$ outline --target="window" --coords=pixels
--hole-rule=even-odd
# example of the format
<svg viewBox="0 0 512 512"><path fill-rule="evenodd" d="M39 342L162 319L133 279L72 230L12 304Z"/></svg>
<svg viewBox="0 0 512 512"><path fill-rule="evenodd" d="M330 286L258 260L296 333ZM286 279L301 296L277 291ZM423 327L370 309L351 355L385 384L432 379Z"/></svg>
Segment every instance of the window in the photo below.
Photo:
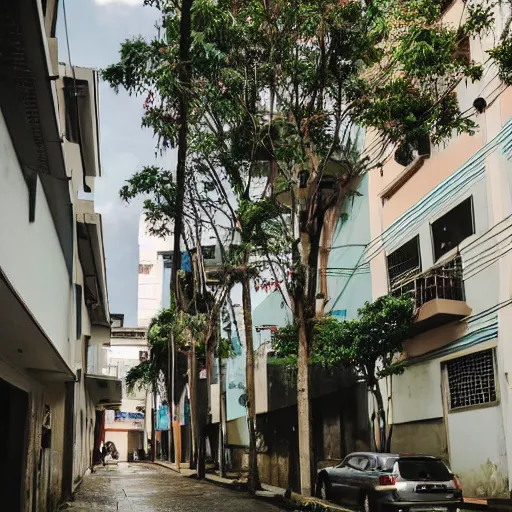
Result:
<svg viewBox="0 0 512 512"><path fill-rule="evenodd" d="M391 290L401 281L420 272L421 268L419 237L419 235L414 238L403 245L392 253L388 255L387 260L389 281Z"/></svg>
<svg viewBox="0 0 512 512"><path fill-rule="evenodd" d="M446 368L449 392L449 400L450 410L455 410L468 407L494 403L497 399L494 357L493 350L490 349L454 359L446 363Z"/></svg>
<svg viewBox="0 0 512 512"><path fill-rule="evenodd" d="M171 254L164 254L162 255L164 266L164 268L168 269L172 268L172 259Z"/></svg>
<svg viewBox="0 0 512 512"><path fill-rule="evenodd" d="M76 338L77 340L81 339L82 333L82 287L81 285L75 284L75 297L76 319Z"/></svg>
<svg viewBox="0 0 512 512"><path fill-rule="evenodd" d="M64 85L65 111L65 123L66 137L69 142L80 143L80 132L81 134L79 116L83 114L84 107L80 103L83 99L87 97L88 84L87 81L79 80L75 80L67 77L63 79Z"/></svg>
<svg viewBox="0 0 512 512"><path fill-rule="evenodd" d="M138 273L140 274L149 275L153 266L152 264L139 264L139 268Z"/></svg>
<svg viewBox="0 0 512 512"><path fill-rule="evenodd" d="M425 459L405 459L407 458L398 460L398 464L400 475L403 479L411 481L449 481L452 477L449 470L443 462L439 460Z"/></svg>
<svg viewBox="0 0 512 512"><path fill-rule="evenodd" d="M124 324L124 314L111 314L111 326L114 328L122 328Z"/></svg>
<svg viewBox="0 0 512 512"><path fill-rule="evenodd" d="M202 246L201 248L203 253L203 257L206 261L207 260L215 259L215 249L216 249L215 245L211 245L207 246Z"/></svg>
<svg viewBox="0 0 512 512"><path fill-rule="evenodd" d="M470 41L469 37L465 37L460 40L457 46L454 56L455 59L464 61L469 64L471 61L470 45Z"/></svg>
<svg viewBox="0 0 512 512"><path fill-rule="evenodd" d="M356 455L351 457L350 457L344 465L350 468L362 471L370 470L371 464L370 460L368 457L360 455Z"/></svg>
<svg viewBox="0 0 512 512"><path fill-rule="evenodd" d="M474 233L472 197L468 198L432 224L432 231L434 250L434 256L436 261L445 254L458 246L461 242Z"/></svg>

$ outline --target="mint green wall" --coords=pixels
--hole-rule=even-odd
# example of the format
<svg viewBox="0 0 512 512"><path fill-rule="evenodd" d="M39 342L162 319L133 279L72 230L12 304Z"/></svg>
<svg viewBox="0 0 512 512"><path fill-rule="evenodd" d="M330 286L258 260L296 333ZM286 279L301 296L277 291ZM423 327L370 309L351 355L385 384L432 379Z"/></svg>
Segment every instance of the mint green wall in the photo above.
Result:
<svg viewBox="0 0 512 512"><path fill-rule="evenodd" d="M362 195L348 199L343 209L343 214L340 218L333 237L332 248L328 263L328 295L329 301L326 306L325 313L346 310L346 318L349 319L357 317L357 309L363 305L365 301L371 301L371 281L369 264L361 265L363 252L366 246L370 241L370 227L368 193L368 176L364 176L357 191Z"/></svg>

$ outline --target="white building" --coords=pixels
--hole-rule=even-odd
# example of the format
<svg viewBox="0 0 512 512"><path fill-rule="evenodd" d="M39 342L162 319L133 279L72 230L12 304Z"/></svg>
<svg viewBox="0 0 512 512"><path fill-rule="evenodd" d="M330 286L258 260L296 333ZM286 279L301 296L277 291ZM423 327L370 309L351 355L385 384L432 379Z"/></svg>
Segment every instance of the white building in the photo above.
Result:
<svg viewBox="0 0 512 512"><path fill-rule="evenodd" d="M1 3L0 14L4 37L0 40L2 71L0 102L0 144L3 152L0 167L0 302L0 393L5 415L1 430L5 453L0 464L5 466L0 483L4 507L10 511L52 510L74 490L92 461L97 407L120 402L121 384L118 380L86 374L87 346L109 344L110 324L100 216L95 213L92 193L94 178L100 175L98 119L97 76L93 70L59 67L55 34L57 1L22 0Z"/></svg>
<svg viewBox="0 0 512 512"><path fill-rule="evenodd" d="M116 445L120 461L132 460L135 451L140 458L140 450L147 452L147 447L148 436L151 432L151 396L148 389L135 389L131 392L128 392L125 380L129 370L149 357L149 349L147 343L145 328L126 328L121 325L112 329L110 345L106 350L107 365L106 370L110 376L120 379L122 383L122 401L119 411L107 411L105 419L105 441L111 441Z"/></svg>
<svg viewBox="0 0 512 512"><path fill-rule="evenodd" d="M163 239L149 234L147 224L143 215L141 215L139 226L139 258L138 281L138 303L137 314L139 327L147 327L154 316L162 309L170 305L170 285L172 261L173 236Z"/></svg>

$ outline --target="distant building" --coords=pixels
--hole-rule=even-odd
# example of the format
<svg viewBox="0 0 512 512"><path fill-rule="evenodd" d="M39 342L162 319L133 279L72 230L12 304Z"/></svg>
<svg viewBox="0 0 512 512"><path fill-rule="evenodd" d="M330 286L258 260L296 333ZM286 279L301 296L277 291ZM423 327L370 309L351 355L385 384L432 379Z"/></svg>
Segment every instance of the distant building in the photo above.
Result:
<svg viewBox="0 0 512 512"><path fill-rule="evenodd" d="M170 306L170 288L172 261L173 237L164 239L151 235L148 231L148 226L142 213L139 224L139 256L138 279L138 295L137 326L142 327L147 327L154 316L162 309Z"/></svg>
<svg viewBox="0 0 512 512"><path fill-rule="evenodd" d="M149 357L149 349L147 343L145 328L124 328L120 327L112 329L110 345L106 350L106 370L108 374L121 380L122 384L122 401L118 411L108 411L105 415L105 442L113 441L118 451L120 461L132 460L135 452L137 457L141 457L141 450L147 453L147 444L148 436L151 432L151 396L146 389L136 389L129 393L126 384L125 379L129 370Z"/></svg>

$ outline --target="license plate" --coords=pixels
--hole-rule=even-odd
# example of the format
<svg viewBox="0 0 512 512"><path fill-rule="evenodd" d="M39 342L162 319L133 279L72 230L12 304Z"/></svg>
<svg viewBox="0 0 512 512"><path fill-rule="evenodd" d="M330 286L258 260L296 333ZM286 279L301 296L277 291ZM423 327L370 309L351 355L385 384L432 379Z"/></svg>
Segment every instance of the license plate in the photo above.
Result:
<svg viewBox="0 0 512 512"><path fill-rule="evenodd" d="M448 512L448 508L446 507L426 506L423 506L419 507L411 507L410 510L412 512Z"/></svg>

